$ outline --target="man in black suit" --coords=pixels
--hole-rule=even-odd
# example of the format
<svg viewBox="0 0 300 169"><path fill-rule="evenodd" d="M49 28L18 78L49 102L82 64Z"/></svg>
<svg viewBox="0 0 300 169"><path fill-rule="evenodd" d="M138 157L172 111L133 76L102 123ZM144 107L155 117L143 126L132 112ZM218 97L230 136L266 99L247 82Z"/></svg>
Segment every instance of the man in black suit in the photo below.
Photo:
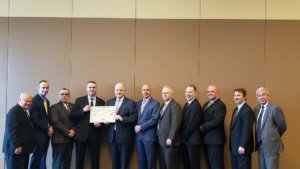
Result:
<svg viewBox="0 0 300 169"><path fill-rule="evenodd" d="M199 160L200 162L199 148L201 140L201 135L199 126L200 126L202 115L202 109L200 104L196 97L196 86L192 85L188 85L185 90L185 95L187 102L184 106L183 109L183 114L181 128L182 139L183 155L184 168L187 169L200 169L200 165Z"/></svg>
<svg viewBox="0 0 300 169"><path fill-rule="evenodd" d="M30 112L30 117L33 124L35 141L36 142L30 162L30 169L46 169L46 161L48 148L49 146L50 138L53 132L53 128L52 127L49 123L48 113L50 112L50 103L46 96L48 94L49 88L49 82L45 80L41 80L39 83L38 92L33 98L32 103L32 105L29 110Z"/></svg>
<svg viewBox="0 0 300 169"><path fill-rule="evenodd" d="M116 123L110 123L108 126L108 133L109 147L111 152L112 160L112 169L129 169L130 157L131 149L134 137L134 126L137 120L137 110L135 102L129 98L125 97L125 85L122 83L117 83L115 86L115 96L107 101L107 106L115 106L116 119Z"/></svg>
<svg viewBox="0 0 300 169"><path fill-rule="evenodd" d="M233 112L230 127L230 141L229 148L231 152L231 163L232 169L251 169L251 154L254 150L253 127L255 117L253 111L250 106L246 102L246 90L242 88L238 88L234 90L233 97L236 104L236 107Z"/></svg>
<svg viewBox="0 0 300 169"><path fill-rule="evenodd" d="M97 86L95 81L88 81L86 87L87 95L80 97L76 99L71 112L71 117L74 121L75 125L75 130L76 134L74 138L75 139L76 159L76 169L83 169L84 165L85 153L88 146L90 156L92 169L99 169L99 163L100 141L101 136L100 127L100 123L90 123L90 110L92 106L105 106L105 101L96 96Z"/></svg>
<svg viewBox="0 0 300 169"><path fill-rule="evenodd" d="M138 168L141 169L156 169L156 148L157 132L157 126L159 115L159 102L152 98L151 93L151 89L149 85L145 83L142 87L142 93L143 99L137 102L138 116L138 121L135 127L136 137L136 142L138 162Z"/></svg>
<svg viewBox="0 0 300 169"><path fill-rule="evenodd" d="M28 169L29 156L33 149L34 142L32 125L30 120L28 110L31 105L32 100L32 96L28 93L22 93L19 99L18 104L11 108L8 112L6 116L5 131L3 143L3 153L5 153L5 160L7 169Z"/></svg>
<svg viewBox="0 0 300 169"><path fill-rule="evenodd" d="M70 165L71 161L73 145L73 138L75 134L75 129L74 131L73 125L70 119L70 111L73 105L72 103L69 103L70 93L69 89L63 88L59 91L59 102L51 106L50 117L50 121L53 127L53 133L51 141L52 145L52 159L53 157L52 168L55 169L70 169Z"/></svg>
<svg viewBox="0 0 300 169"><path fill-rule="evenodd" d="M182 109L179 103L173 99L173 91L170 87L166 86L165 85L162 89L162 98L164 101L163 105L161 106L159 123L158 124L158 139L160 147L160 156L159 161L160 169L178 169L179 167L178 163L179 159L179 157L178 159L180 143L181 139L180 128L182 117Z"/></svg>
<svg viewBox="0 0 300 169"><path fill-rule="evenodd" d="M224 121L226 113L226 107L225 105L218 96L218 90L216 86L210 85L207 89L207 93L208 101L204 105L203 122L200 128L203 134L203 138L204 150L206 156L208 169L224 169L224 144L226 143L226 139L224 127Z"/></svg>

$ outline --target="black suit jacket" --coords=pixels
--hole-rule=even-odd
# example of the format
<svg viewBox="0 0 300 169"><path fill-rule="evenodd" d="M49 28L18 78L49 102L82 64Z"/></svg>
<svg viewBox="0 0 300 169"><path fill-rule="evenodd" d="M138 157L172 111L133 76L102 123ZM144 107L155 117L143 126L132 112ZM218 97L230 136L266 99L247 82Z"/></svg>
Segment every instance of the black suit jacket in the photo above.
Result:
<svg viewBox="0 0 300 169"><path fill-rule="evenodd" d="M180 145L181 138L180 129L182 118L182 109L179 103L173 99L168 103L168 104L163 113L162 110L161 112L159 122L158 138L160 146L164 146L166 145L166 141L167 139L171 139L172 141L172 146L176 146ZM161 109L164 107L164 103L161 107Z"/></svg>
<svg viewBox="0 0 300 169"><path fill-rule="evenodd" d="M30 112L30 117L33 124L34 131L34 135L36 142L41 143L48 141L51 138L48 136L48 132L49 122L48 115L46 112L44 105L44 101L39 94L37 94L33 97L32 102L32 104L29 110ZM50 111L50 103L48 99L46 98L45 98L47 102L47 106L48 114Z"/></svg>
<svg viewBox="0 0 300 169"><path fill-rule="evenodd" d="M68 135L69 130L72 129L73 129L73 124L71 120L70 119L70 113L61 101L51 106L50 117L50 122L53 127L53 134L51 139L52 143L68 143L72 141L72 137L71 139ZM73 105L72 103L68 103L69 108L72 109Z"/></svg>
<svg viewBox="0 0 300 169"><path fill-rule="evenodd" d="M183 108L183 115L181 127L182 132L182 143L186 145L198 145L200 144L201 136L200 127L202 115L202 109L200 104L198 100L195 98L190 104L188 103L185 104Z"/></svg>
<svg viewBox="0 0 300 169"><path fill-rule="evenodd" d="M224 128L224 121L226 114L226 107L224 103L218 98L216 101L205 110L204 109L203 118L202 130L203 134L203 143L209 145L221 145L226 143L226 138ZM210 102L206 102L203 107L207 107L205 106Z"/></svg>
<svg viewBox="0 0 300 169"><path fill-rule="evenodd" d="M246 103L244 103L238 112L237 116L233 119L234 113L233 113L231 121L230 130L230 143L229 147L231 152L236 155L238 155L238 147L240 146L244 148L245 148L245 153L249 154L253 152L254 150L254 145L253 128L254 120L255 118L254 113L250 106Z"/></svg>
<svg viewBox="0 0 300 169"><path fill-rule="evenodd" d="M88 96L83 96L76 99L74 104L72 108L71 115L72 120L74 120L74 125L76 134L74 139L78 141L87 141L88 139L95 140L99 140L100 138L100 127L95 127L93 123L90 123L90 112L84 112L83 109L86 105L89 105ZM105 101L97 97L96 98L96 106L103 106L105 105Z"/></svg>
<svg viewBox="0 0 300 169"><path fill-rule="evenodd" d="M14 154L16 148L21 147L22 147L22 153L20 154L30 154L33 150L34 141L33 132L33 128L29 117L27 117L27 112L24 111L22 107L17 104L9 110L6 116L5 131L3 145L3 149L2 149L5 154L12 155Z"/></svg>
<svg viewBox="0 0 300 169"><path fill-rule="evenodd" d="M123 119L123 121L116 121L116 123L110 123L108 126L108 138L110 143L113 143L114 135L115 133L115 139L116 143L121 144L128 144L133 142L134 130L134 125L136 124L137 120L137 110L136 105L134 101L126 97L124 97L123 101L119 109L117 114L121 116ZM112 98L107 101L107 106L115 106L116 98L116 97ZM116 130L115 132L114 128L116 124Z"/></svg>

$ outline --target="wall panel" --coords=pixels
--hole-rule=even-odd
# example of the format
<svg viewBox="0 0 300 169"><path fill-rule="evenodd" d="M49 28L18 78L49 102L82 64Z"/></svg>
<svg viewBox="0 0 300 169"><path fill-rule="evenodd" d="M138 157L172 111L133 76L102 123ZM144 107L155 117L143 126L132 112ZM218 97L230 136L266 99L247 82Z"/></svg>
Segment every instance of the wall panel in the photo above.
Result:
<svg viewBox="0 0 300 169"><path fill-rule="evenodd" d="M0 66L0 101L1 99L0 106L0 113L1 111L0 120L0 138L4 138L5 120L7 109L6 107L7 103L7 93L6 95L7 89L7 55L8 49L7 51L8 43L8 18L0 18ZM1 153L0 158L0 168L3 168L4 162L4 157L3 153ZM4 144L3 143L3 139L0 139L0 145Z"/></svg>
<svg viewBox="0 0 300 169"><path fill-rule="evenodd" d="M163 85L170 85L174 90L175 99L183 104L185 102L184 95L184 89L186 85L191 84L198 85L198 67L199 45L199 21L195 20L138 20L137 25L136 60L136 82L137 86L136 91L140 99L140 88L142 84L146 82L152 84L153 92L154 96L161 101L161 90Z"/></svg>
<svg viewBox="0 0 300 169"><path fill-rule="evenodd" d="M48 80L50 83L50 88L49 97L52 102L57 101L57 91L63 87L70 87L70 47L71 23L69 19L61 19L15 18L11 18L10 21L9 45L8 68L8 107L12 106L15 102L20 92L28 91L34 94L36 93L39 80L44 79Z"/></svg>
<svg viewBox="0 0 300 169"><path fill-rule="evenodd" d="M137 13L136 17L139 18L160 19L199 19L200 17L200 0L187 0L189 1L183 0L154 0L150 1L146 0L137 0Z"/></svg>
<svg viewBox="0 0 300 169"><path fill-rule="evenodd" d="M0 17L5 17L9 16L9 0L0 0Z"/></svg>
<svg viewBox="0 0 300 169"><path fill-rule="evenodd" d="M284 136L285 149L280 162L280 168L297 168L300 164L297 155L292 155L300 150L299 146L295 146L300 142L300 139L297 133L300 129L299 122L299 113L298 108L300 103L299 98L300 92L298 89L300 85L299 77L300 73L300 59L299 55L300 51L300 36L299 32L300 28L300 21L267 21L266 57L266 85L269 89L271 93L271 100L283 108L285 117L287 121L288 129Z"/></svg>
<svg viewBox="0 0 300 169"><path fill-rule="evenodd" d="M300 15L299 11L300 7L300 1L296 0L291 0L287 1L283 0L266 0L266 19L268 19L273 20L271 19L280 20L298 20L300 19Z"/></svg>
<svg viewBox="0 0 300 169"><path fill-rule="evenodd" d="M246 1L234 0L213 0L215 1L207 0L201 0L201 19L265 19L265 1L259 0Z"/></svg>
<svg viewBox="0 0 300 169"><path fill-rule="evenodd" d="M95 0L91 1L79 0L73 0L73 17L78 18L134 18L135 16L135 0Z"/></svg>
<svg viewBox="0 0 300 169"><path fill-rule="evenodd" d="M12 17L72 17L72 0L20 0L8 0L10 1L9 10L9 16Z"/></svg>

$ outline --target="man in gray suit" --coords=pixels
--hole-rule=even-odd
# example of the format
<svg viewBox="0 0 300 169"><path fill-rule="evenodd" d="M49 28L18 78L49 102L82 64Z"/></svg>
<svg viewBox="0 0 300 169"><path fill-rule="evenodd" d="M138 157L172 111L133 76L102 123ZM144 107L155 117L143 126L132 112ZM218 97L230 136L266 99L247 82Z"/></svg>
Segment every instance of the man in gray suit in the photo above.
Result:
<svg viewBox="0 0 300 169"><path fill-rule="evenodd" d="M283 150L284 146L282 142L281 138L287 128L286 123L282 109L276 105L270 102L269 92L265 87L261 87L256 90L256 96L259 104L254 110L256 117L257 121L256 132L256 140L257 144L256 148L258 148L259 164L259 169L279 169L279 155Z"/></svg>
<svg viewBox="0 0 300 169"><path fill-rule="evenodd" d="M180 133L180 129L182 117L182 109L179 103L174 100L173 97L173 91L170 87L166 86L164 86L162 90L162 98L164 101L163 105L161 106L160 115L158 126L158 137L160 148L160 156L159 161L160 169L176 169L179 167L178 162L179 161L178 154L181 138Z"/></svg>
<svg viewBox="0 0 300 169"><path fill-rule="evenodd" d="M73 138L75 134L75 130L74 130L72 121L70 119L70 111L72 108L73 104L69 102L70 95L70 91L66 88L62 88L59 92L59 102L51 106L50 117L50 121L53 127L53 134L51 140L53 150L52 153L53 160L52 164L52 168L59 169L70 169L73 145Z"/></svg>

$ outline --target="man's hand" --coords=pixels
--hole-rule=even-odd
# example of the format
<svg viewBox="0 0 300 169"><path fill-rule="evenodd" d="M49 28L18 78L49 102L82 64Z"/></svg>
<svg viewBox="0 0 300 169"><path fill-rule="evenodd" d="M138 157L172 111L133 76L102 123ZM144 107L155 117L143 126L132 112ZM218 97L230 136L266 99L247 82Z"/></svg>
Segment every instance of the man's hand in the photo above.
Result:
<svg viewBox="0 0 300 169"><path fill-rule="evenodd" d="M116 115L116 120L120 121L124 121L123 120L122 116L118 115Z"/></svg>
<svg viewBox="0 0 300 169"><path fill-rule="evenodd" d="M239 146L238 151L239 154L245 154L245 149L243 147Z"/></svg>
<svg viewBox="0 0 300 169"><path fill-rule="evenodd" d="M94 126L97 128L101 126L101 123L94 123Z"/></svg>
<svg viewBox="0 0 300 169"><path fill-rule="evenodd" d="M135 133L139 133L141 129L140 125L136 125L134 129L135 131Z"/></svg>
<svg viewBox="0 0 300 169"><path fill-rule="evenodd" d="M171 146L172 144L172 140L171 139L167 139L166 142L167 145Z"/></svg>
<svg viewBox="0 0 300 169"><path fill-rule="evenodd" d="M15 149L15 154L19 154L22 153L22 147L19 147Z"/></svg>
<svg viewBox="0 0 300 169"><path fill-rule="evenodd" d="M86 112L90 111L91 107L90 105L86 105L83 109L84 112Z"/></svg>
<svg viewBox="0 0 300 169"><path fill-rule="evenodd" d="M48 136L50 136L51 137L53 133L53 129L52 126L49 126L48 129Z"/></svg>
<svg viewBox="0 0 300 169"><path fill-rule="evenodd" d="M68 131L68 135L71 139L72 138L75 136L75 130L71 129Z"/></svg>

